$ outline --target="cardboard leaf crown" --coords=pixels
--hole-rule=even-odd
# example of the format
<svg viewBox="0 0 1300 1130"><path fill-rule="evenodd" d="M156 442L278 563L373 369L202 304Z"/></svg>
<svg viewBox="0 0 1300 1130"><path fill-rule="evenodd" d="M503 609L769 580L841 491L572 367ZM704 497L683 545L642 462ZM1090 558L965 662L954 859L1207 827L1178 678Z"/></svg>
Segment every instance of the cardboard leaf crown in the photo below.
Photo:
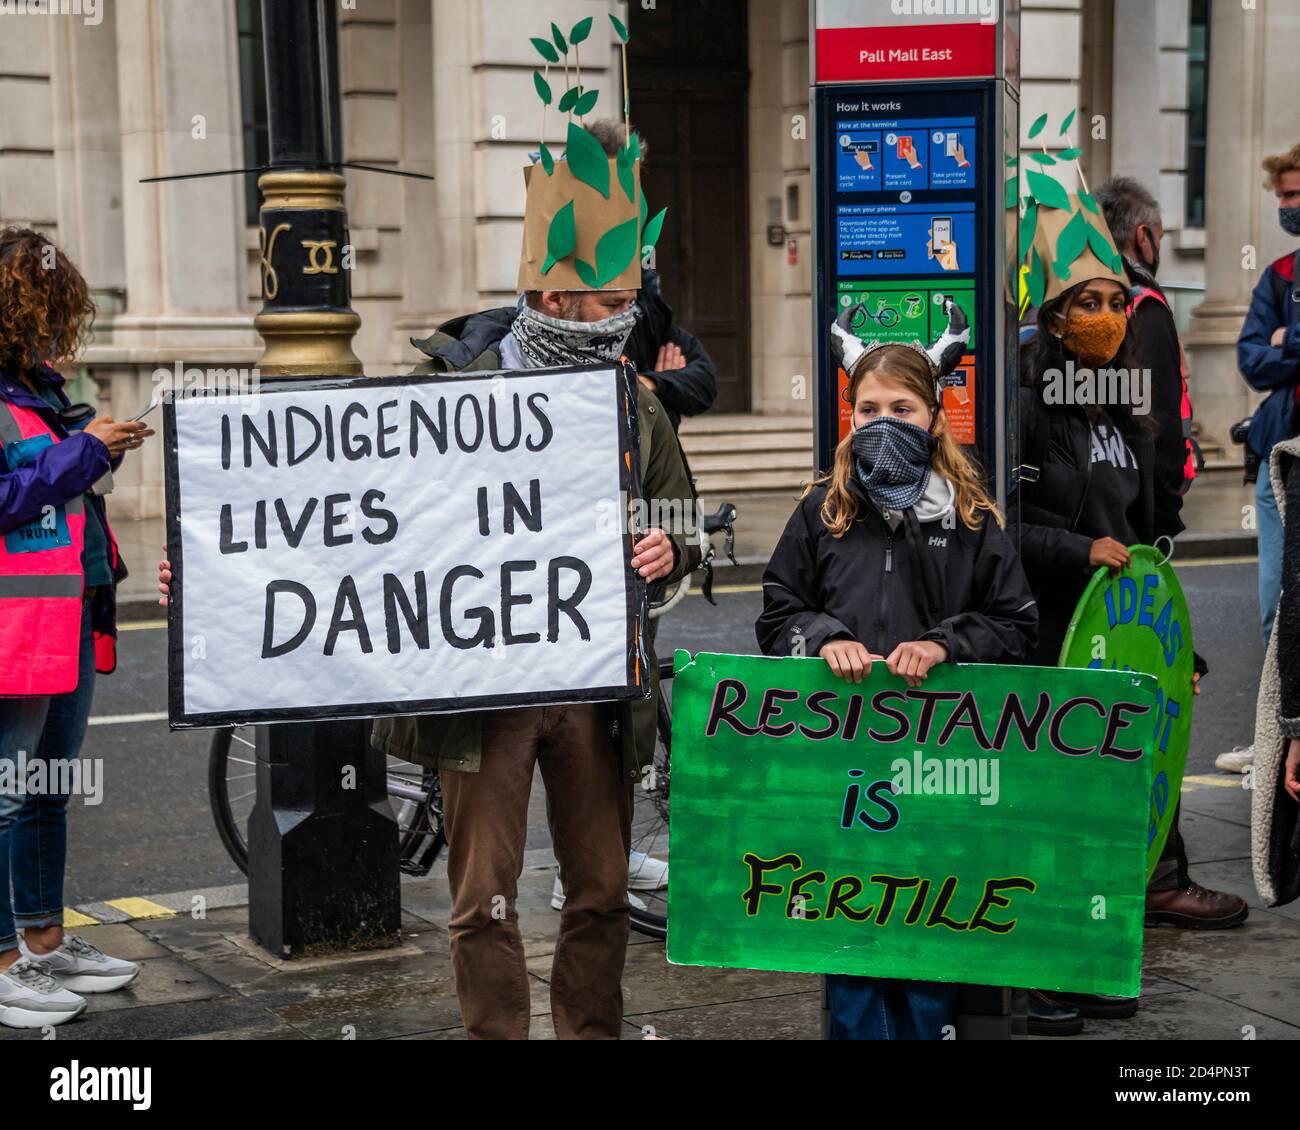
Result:
<svg viewBox="0 0 1300 1130"><path fill-rule="evenodd" d="M1098 277L1114 281L1127 290L1129 285L1122 260L1101 209L1088 190L1077 160L1082 151L1072 145L1052 156L1043 145L1043 151L1024 154L1039 168L1023 170L1027 193L1021 198L1019 159L1008 158L1009 177L1006 183L1005 205L1008 210L1022 206L1019 218L1018 257L1020 261L1019 309L1022 315L1031 306L1040 307L1076 284ZM1067 161L1074 161L1084 190L1070 194L1049 170ZM1049 117L1044 113L1031 126L1027 135L1031 140L1042 134ZM1059 136L1064 139L1075 116L1073 109L1060 125Z"/></svg>
<svg viewBox="0 0 1300 1130"><path fill-rule="evenodd" d="M628 125L626 89L627 28L612 14L609 19L622 44L624 77L624 145L610 158L601 142L581 121L595 106L599 92L582 86L579 46L593 30L591 16L577 22L567 36L552 22L550 38L530 39L544 63L544 71L534 71L534 86L542 105L542 132L544 136L546 109L555 101L557 110L568 115L565 153L557 161L543 140L539 145L538 162L524 169L526 196L523 245L518 283L518 290L622 290L641 286L641 260L658 241L667 208L650 218L640 183L640 141ZM567 88L557 101L550 80L550 66L563 64ZM568 86L571 48L574 55L572 86Z"/></svg>

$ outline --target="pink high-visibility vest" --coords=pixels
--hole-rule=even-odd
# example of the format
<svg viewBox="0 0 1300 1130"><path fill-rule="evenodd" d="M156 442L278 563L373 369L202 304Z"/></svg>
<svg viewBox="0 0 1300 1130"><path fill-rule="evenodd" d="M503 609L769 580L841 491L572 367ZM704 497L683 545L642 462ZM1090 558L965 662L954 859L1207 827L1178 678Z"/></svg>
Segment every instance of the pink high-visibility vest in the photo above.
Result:
<svg viewBox="0 0 1300 1130"><path fill-rule="evenodd" d="M0 696L34 696L67 693L77 688L84 577L82 565L85 520L83 495L79 494L67 503L0 537ZM36 411L0 400L0 442L8 452L10 445L47 435L54 444L61 441Z"/></svg>

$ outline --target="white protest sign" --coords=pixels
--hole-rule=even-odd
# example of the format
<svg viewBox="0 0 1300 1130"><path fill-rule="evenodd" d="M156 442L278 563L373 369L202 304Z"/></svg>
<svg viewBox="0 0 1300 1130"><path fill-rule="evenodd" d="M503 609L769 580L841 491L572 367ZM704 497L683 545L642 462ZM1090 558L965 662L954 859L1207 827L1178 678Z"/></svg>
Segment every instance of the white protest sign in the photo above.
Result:
<svg viewBox="0 0 1300 1130"><path fill-rule="evenodd" d="M634 399L621 368L559 370L263 384L258 392L175 398L165 408L168 538L174 576L169 617L169 718L173 727L455 710L640 696L644 666L636 660L645 588L632 569L626 499L637 496Z"/></svg>

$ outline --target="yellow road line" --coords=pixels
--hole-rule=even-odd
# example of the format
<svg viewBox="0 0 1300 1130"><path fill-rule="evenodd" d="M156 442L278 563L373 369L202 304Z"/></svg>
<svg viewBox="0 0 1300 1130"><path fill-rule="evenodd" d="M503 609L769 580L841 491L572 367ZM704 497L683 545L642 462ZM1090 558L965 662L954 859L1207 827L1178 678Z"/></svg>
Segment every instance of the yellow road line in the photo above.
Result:
<svg viewBox="0 0 1300 1130"><path fill-rule="evenodd" d="M761 584L723 584L714 586L712 590L714 594L742 593L759 592L762 588ZM692 587L688 594L696 596L703 595L701 588Z"/></svg>
<svg viewBox="0 0 1300 1130"><path fill-rule="evenodd" d="M1242 775L1235 774L1230 776L1218 775L1188 775L1183 778L1184 784L1191 783L1200 786L1242 789Z"/></svg>
<svg viewBox="0 0 1300 1130"><path fill-rule="evenodd" d="M128 897L114 900L106 900L106 904L127 914L133 919L142 919L174 917L177 912L145 898Z"/></svg>
<svg viewBox="0 0 1300 1130"><path fill-rule="evenodd" d="M75 928L99 925L99 921L72 908L65 907L63 914L64 919L63 926L69 928Z"/></svg>
<svg viewBox="0 0 1300 1130"><path fill-rule="evenodd" d="M1211 557L1179 561L1175 556L1173 562L1174 566L1180 568L1185 567L1251 564L1258 562L1258 556L1240 556L1236 557Z"/></svg>
<svg viewBox="0 0 1300 1130"><path fill-rule="evenodd" d="M151 630L166 628L168 622L165 620L158 620L122 623L118 624L118 631Z"/></svg>

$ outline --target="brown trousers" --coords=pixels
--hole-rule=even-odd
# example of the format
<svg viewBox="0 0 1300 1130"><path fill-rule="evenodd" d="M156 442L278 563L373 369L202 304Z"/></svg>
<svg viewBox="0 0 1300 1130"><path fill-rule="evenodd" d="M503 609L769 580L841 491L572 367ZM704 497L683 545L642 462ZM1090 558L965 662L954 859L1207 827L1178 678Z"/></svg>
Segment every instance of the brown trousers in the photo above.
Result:
<svg viewBox="0 0 1300 1130"><path fill-rule="evenodd" d="M482 755L479 773L445 772L441 775L452 903L449 932L452 966L464 1024L470 1039L527 1039L530 1013L529 980L516 911L517 881L522 872L533 764L539 763L548 800L548 820L567 895L552 962L551 1006L556 1036L561 1039L619 1039L622 1022L622 975L629 935L628 870L633 787L622 780L620 742L608 732L613 711L606 705L586 704L492 711L482 714Z"/></svg>

